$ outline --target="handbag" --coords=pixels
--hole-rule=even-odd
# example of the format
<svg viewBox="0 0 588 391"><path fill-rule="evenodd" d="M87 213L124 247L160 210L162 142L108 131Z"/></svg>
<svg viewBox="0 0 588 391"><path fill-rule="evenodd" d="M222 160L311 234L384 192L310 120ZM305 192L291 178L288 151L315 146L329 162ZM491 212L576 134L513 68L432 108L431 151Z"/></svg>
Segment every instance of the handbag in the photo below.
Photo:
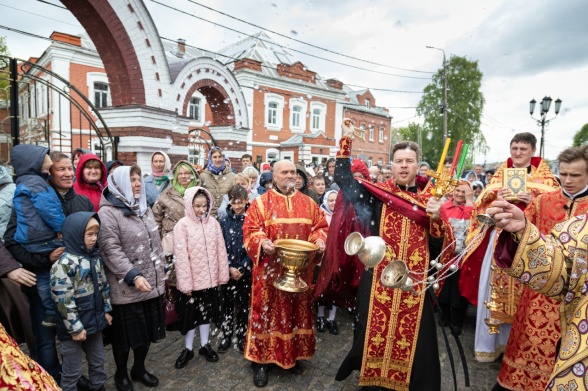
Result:
<svg viewBox="0 0 588 391"><path fill-rule="evenodd" d="M165 325L169 326L173 324L179 320L175 305L177 297L177 291L169 286L166 280L165 286L164 301L164 305Z"/></svg>

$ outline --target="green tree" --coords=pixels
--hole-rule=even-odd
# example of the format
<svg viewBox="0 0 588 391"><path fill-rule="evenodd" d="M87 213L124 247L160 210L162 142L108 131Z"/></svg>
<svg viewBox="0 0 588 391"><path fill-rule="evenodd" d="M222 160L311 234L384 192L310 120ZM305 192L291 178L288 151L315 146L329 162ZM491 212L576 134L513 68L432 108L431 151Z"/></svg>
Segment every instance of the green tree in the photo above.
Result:
<svg viewBox="0 0 588 391"><path fill-rule="evenodd" d="M574 135L573 142L573 146L580 146L588 142L588 123L587 123Z"/></svg>
<svg viewBox="0 0 588 391"><path fill-rule="evenodd" d="M8 77L9 79L9 72L8 68L9 64L4 58L0 57L0 100L3 97L5 89L9 84ZM0 37L0 55L4 55L8 56L9 52L7 44L5 37Z"/></svg>
<svg viewBox="0 0 588 391"><path fill-rule="evenodd" d="M449 155L451 156L458 140L462 140L464 144L470 144L470 151L476 150L477 153L484 153L487 149L486 140L480 128L482 111L484 107L485 101L481 88L483 73L479 70L477 61L470 61L465 57L451 56L447 68L448 135L452 140ZM424 116L424 123L422 127L422 141L423 159L429 162L438 162L444 146L443 137L443 97L444 69L440 68L433 76L431 83L425 87L423 95L417 107L417 114Z"/></svg>

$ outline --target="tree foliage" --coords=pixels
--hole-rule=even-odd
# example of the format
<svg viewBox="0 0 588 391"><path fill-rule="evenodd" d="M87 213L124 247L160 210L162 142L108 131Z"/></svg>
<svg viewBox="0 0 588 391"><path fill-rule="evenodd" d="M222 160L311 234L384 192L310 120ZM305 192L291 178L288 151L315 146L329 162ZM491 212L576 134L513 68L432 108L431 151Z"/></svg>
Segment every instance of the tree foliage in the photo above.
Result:
<svg viewBox="0 0 588 391"><path fill-rule="evenodd" d="M486 140L480 128L482 112L484 108L485 100L481 90L483 73L479 70L477 61L470 61L465 57L451 56L447 68L448 136L452 139L449 156L451 155L458 140L462 140L464 144L470 144L470 151L485 152L487 148ZM417 107L417 114L424 116L424 123L422 127L422 139L423 159L432 162L439 160L444 145L443 138L443 107L444 69L440 68L433 76L431 83L425 87L423 95Z"/></svg>
<svg viewBox="0 0 588 391"><path fill-rule="evenodd" d="M587 123L574 135L573 142L573 146L577 147L582 145L588 142L588 123Z"/></svg>
<svg viewBox="0 0 588 391"><path fill-rule="evenodd" d="M8 69L9 63L2 58L0 58L0 89L6 88L9 84L8 78L9 74L7 73ZM9 52L7 44L5 37L0 37L0 55L4 55L8 56ZM4 93L0 92L0 100L3 94Z"/></svg>

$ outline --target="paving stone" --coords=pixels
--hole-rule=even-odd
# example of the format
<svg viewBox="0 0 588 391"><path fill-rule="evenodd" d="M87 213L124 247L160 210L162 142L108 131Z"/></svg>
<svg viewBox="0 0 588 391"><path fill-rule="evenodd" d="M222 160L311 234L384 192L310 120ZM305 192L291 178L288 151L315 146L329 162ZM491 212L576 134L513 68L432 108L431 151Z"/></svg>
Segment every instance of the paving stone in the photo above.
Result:
<svg viewBox="0 0 588 391"><path fill-rule="evenodd" d="M184 345L184 338L177 332L168 332L165 340L160 343L152 345L147 359L146 368L160 378L159 389L179 391L210 390L257 390L253 383L253 371L249 362L245 360L234 343L225 354L219 354L219 362L210 363L196 353L195 358L188 363L187 367L179 370L173 366ZM351 316L341 310L337 312L340 335L332 335L327 332L317 334L317 351L312 360L303 362L304 372L302 376L297 376L279 368L273 368L269 375L269 384L265 389L269 391L296 390L358 391L358 371L353 372L346 381L336 382L334 378L340 364L350 348L353 336ZM500 367L500 360L493 363L478 363L474 358L475 308L470 307L461 339L467 361L471 386L466 389L464 381L464 373L455 340L446 328L454 360L457 380L457 390L486 391L491 390L496 381L496 377ZM442 391L453 391L454 387L449 358L441 330L438 326L438 337L442 377ZM116 389L113 378L115 368L110 347L106 347L108 381L105 388L112 390ZM134 382L135 390L151 390L139 383ZM218 345L218 336L210 338L214 350ZM199 340L198 332L195 339L196 345ZM129 363L129 370L132 365L132 354Z"/></svg>

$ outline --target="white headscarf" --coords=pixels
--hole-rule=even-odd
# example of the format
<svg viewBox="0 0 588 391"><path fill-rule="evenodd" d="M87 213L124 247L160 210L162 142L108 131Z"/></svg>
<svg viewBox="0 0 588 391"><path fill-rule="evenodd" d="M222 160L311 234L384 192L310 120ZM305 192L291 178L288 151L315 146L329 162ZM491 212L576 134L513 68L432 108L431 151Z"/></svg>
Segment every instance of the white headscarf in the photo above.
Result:
<svg viewBox="0 0 588 391"><path fill-rule="evenodd" d="M139 175L141 186L140 195L138 199L135 198L133 192L130 177L131 166L120 166L108 176L108 188L111 194L121 201L138 215L143 216L147 210L146 194L143 179L141 175Z"/></svg>
<svg viewBox="0 0 588 391"><path fill-rule="evenodd" d="M328 206L328 196L333 193L338 195L338 191L336 190L330 190L325 193L323 198L323 202L321 205L321 209L327 214L332 215L333 213L334 212L330 210Z"/></svg>

